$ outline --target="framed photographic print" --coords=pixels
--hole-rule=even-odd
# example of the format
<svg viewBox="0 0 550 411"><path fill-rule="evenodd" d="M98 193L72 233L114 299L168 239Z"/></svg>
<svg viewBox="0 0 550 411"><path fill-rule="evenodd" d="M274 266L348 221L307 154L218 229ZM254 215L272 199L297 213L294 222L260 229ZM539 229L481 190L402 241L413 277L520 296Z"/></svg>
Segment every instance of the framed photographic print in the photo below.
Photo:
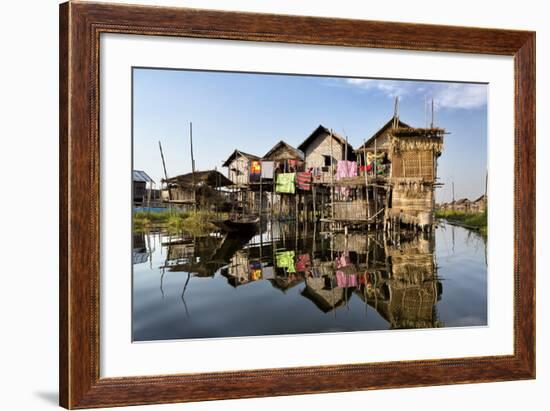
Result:
<svg viewBox="0 0 550 411"><path fill-rule="evenodd" d="M534 32L198 10L194 9L70 2L60 5L60 404L68 409L527 379L535 377L535 36Z"/></svg>

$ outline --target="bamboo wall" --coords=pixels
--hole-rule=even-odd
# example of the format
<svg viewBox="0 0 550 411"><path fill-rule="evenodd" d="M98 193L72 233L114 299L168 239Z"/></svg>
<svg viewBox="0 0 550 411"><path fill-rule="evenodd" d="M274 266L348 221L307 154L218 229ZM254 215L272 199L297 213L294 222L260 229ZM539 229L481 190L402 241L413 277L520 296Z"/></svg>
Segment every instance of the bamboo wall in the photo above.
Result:
<svg viewBox="0 0 550 411"><path fill-rule="evenodd" d="M419 179L404 179L395 183L393 188L392 195L391 214L394 216L400 216L402 222L408 224L423 225L431 224L433 217L434 194L432 185L422 183Z"/></svg>
<svg viewBox="0 0 550 411"><path fill-rule="evenodd" d="M343 202L335 201L334 204L334 214L333 218L336 220L347 221L367 221L368 217L373 217L377 211L382 209L382 208L381 200L377 209L375 203L372 199L368 202L365 200L341 201Z"/></svg>
<svg viewBox="0 0 550 411"><path fill-rule="evenodd" d="M306 168L317 167L321 167L325 166L325 156L330 156L331 150L331 141L330 134L326 133L319 133L315 139L308 146L305 151L305 160ZM343 145L335 139L333 137L332 146L332 155L335 162L344 159L344 153L345 149ZM350 149L349 155L353 154Z"/></svg>
<svg viewBox="0 0 550 411"><path fill-rule="evenodd" d="M228 171L228 178L236 185L241 186L249 184L249 160L244 157L239 155L229 164Z"/></svg>
<svg viewBox="0 0 550 411"><path fill-rule="evenodd" d="M392 177L417 178L422 178L428 181L434 181L435 176L434 175L435 168L434 167L434 154L432 150L420 150L416 151L401 151L393 153L391 160L392 162Z"/></svg>

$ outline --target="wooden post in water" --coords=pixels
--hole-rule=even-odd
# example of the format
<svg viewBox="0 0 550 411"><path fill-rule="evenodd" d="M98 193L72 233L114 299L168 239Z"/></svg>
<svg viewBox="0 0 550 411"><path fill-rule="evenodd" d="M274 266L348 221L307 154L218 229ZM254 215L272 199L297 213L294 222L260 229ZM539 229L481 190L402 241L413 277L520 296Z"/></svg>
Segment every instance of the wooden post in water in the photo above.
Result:
<svg viewBox="0 0 550 411"><path fill-rule="evenodd" d="M263 201L262 192L263 184L262 186L263 181L261 171L262 173L261 167L260 170L260 185L259 198L259 209L258 214L261 220L262 212L262 205Z"/></svg>
<svg viewBox="0 0 550 411"><path fill-rule="evenodd" d="M330 131L330 157L331 155L330 164L330 185L331 211L331 218L334 222L334 186L333 165L333 137L332 128Z"/></svg>
<svg viewBox="0 0 550 411"><path fill-rule="evenodd" d="M299 198L300 194L299 193L295 193L294 197L295 199L295 221L297 225L299 221L299 207L298 202L299 204Z"/></svg>
<svg viewBox="0 0 550 411"><path fill-rule="evenodd" d="M377 187L373 185L373 197L375 209L374 211L376 216L378 212L378 202ZM377 164L377 139L375 139L374 142L375 147L374 164L374 169L375 183L376 181L378 169ZM375 227L378 228L378 224L376 223Z"/></svg>
<svg viewBox="0 0 550 411"><path fill-rule="evenodd" d="M272 188L270 196L271 198L270 212L271 216L271 221L273 221L274 213L274 200L275 182L275 174L273 174L272 184Z"/></svg>
<svg viewBox="0 0 550 411"><path fill-rule="evenodd" d="M363 144L364 150L363 149L364 155L365 175L365 189L366 195L367 215L367 220L369 221L368 226L370 226L370 207L369 200L368 185L368 181L367 160L366 140L366 138L364 141L364 146Z"/></svg>
<svg viewBox="0 0 550 411"><path fill-rule="evenodd" d="M312 188L313 194L312 192L313 210L313 216L312 220L315 221L316 219L316 188L312 180Z"/></svg>

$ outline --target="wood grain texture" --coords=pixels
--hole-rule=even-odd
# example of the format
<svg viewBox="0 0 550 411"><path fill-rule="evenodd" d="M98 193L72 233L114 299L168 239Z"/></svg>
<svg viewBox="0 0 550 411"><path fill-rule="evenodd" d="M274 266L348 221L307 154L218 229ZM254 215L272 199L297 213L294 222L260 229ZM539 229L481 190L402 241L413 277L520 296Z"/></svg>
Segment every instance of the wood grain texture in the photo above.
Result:
<svg viewBox="0 0 550 411"><path fill-rule="evenodd" d="M297 394L525 379L535 378L535 36L534 32L290 16L210 11L190 9L69 2L60 6L60 404L67 408L81 408ZM99 35L107 32L166 36L242 40L448 52L479 53L515 56L515 159L517 172L515 178L515 269L514 354L509 356L276 369L146 377L100 378L99 369L99 100Z"/></svg>

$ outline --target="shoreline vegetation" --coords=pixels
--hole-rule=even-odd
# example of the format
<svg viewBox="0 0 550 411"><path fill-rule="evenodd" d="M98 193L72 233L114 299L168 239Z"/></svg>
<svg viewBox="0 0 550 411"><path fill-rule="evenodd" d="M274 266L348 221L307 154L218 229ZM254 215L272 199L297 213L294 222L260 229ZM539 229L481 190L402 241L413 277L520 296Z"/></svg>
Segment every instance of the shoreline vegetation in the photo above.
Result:
<svg viewBox="0 0 550 411"><path fill-rule="evenodd" d="M449 223L459 225L463 227L479 231L483 236L487 237L487 211L480 213L468 213L463 211L449 210L436 210L435 214L436 218L447 220Z"/></svg>
<svg viewBox="0 0 550 411"><path fill-rule="evenodd" d="M185 232L195 236L206 236L211 232L216 230L216 226L211 221L215 219L224 218L223 212L222 214L204 210L198 210L197 212L168 209L165 211L137 211L133 213L133 228L134 232L143 232L155 229L165 229L170 232Z"/></svg>
<svg viewBox="0 0 550 411"><path fill-rule="evenodd" d="M135 211L133 214L133 232L144 232L156 229L164 229L171 233L184 232L196 236L205 236L218 228L211 221L215 219L223 219L228 217L226 213L217 213L205 210L198 210L197 212L168 209L165 211ZM436 210L435 217L466 228L475 230L486 237L487 235L487 211L480 213L471 213L454 210Z"/></svg>

